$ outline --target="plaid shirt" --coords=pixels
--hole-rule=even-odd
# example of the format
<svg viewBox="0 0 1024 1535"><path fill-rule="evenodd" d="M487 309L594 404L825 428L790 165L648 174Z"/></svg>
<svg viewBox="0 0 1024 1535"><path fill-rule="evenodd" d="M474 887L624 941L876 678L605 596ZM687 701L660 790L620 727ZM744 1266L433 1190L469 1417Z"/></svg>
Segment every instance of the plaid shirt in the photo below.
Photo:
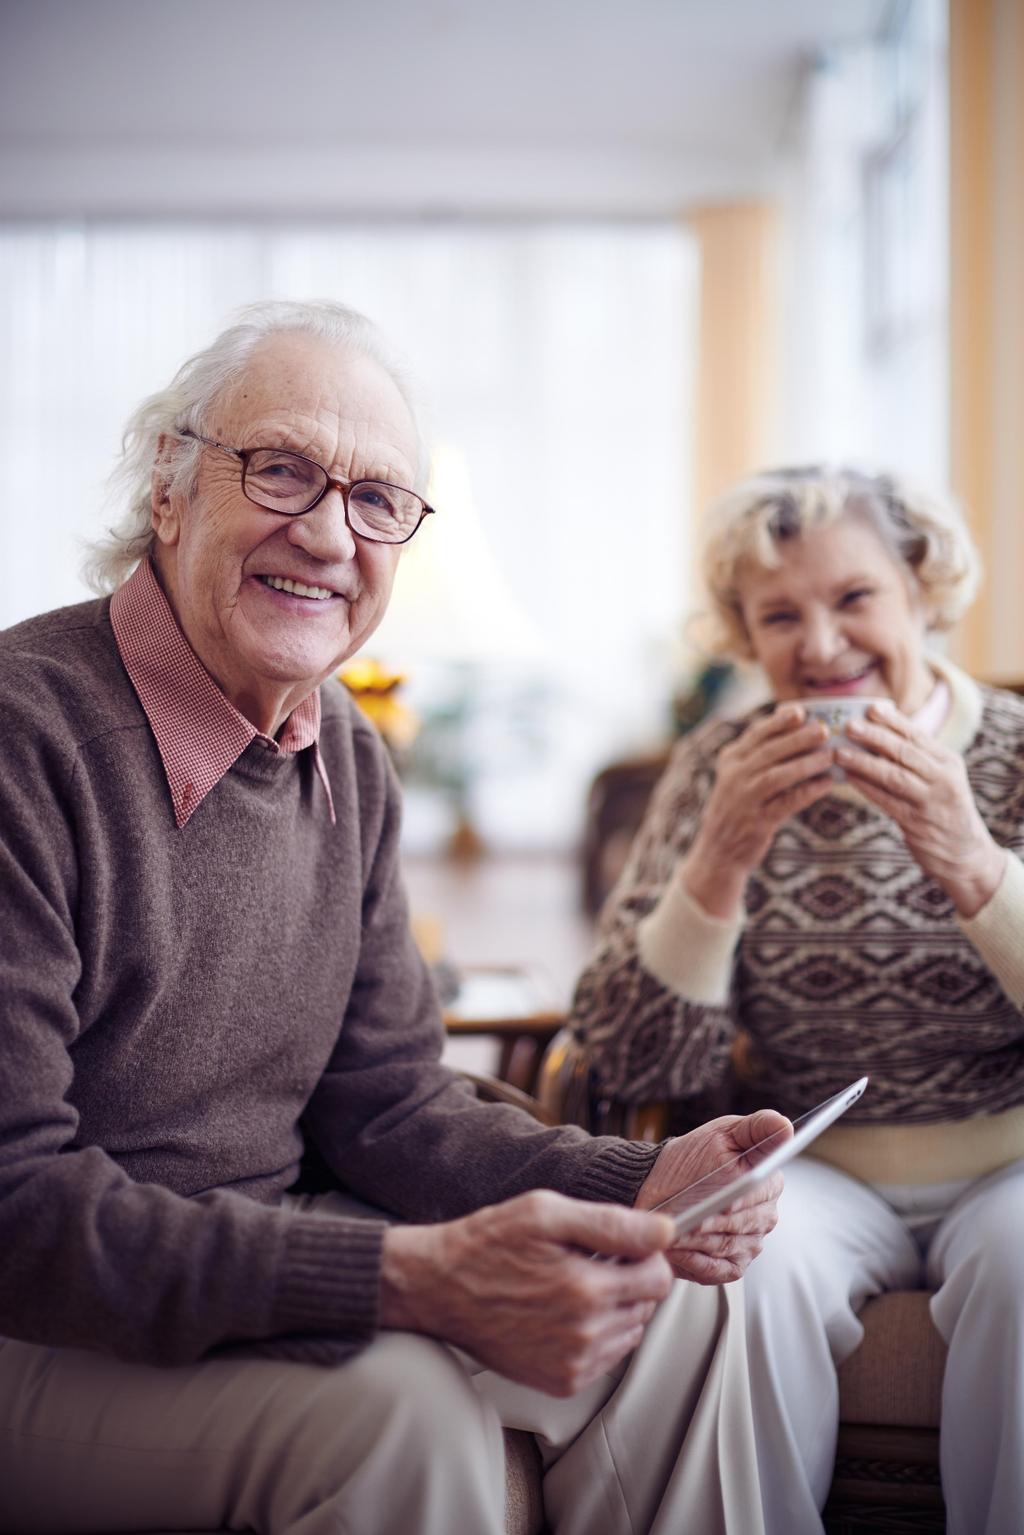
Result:
<svg viewBox="0 0 1024 1535"><path fill-rule="evenodd" d="M109 614L120 656L155 736L172 798L176 824L181 829L198 806L257 737L269 751L294 753L313 746L317 772L327 797L332 825L335 821L333 798L318 744L321 721L321 701L318 687L291 712L277 741L261 733L230 703L186 641L147 557L112 597Z"/></svg>

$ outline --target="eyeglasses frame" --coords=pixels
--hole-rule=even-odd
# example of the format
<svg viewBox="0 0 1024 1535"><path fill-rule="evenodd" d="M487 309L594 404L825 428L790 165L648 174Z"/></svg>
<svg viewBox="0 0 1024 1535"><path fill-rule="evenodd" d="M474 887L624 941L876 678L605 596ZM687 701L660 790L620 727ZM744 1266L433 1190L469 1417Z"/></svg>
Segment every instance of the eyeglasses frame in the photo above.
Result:
<svg viewBox="0 0 1024 1535"><path fill-rule="evenodd" d="M247 499L262 510L288 517L298 517L312 511L333 488L342 496L346 524L353 535L368 542L395 547L402 546L411 540L427 516L436 514L436 510L415 492L379 479L362 479L352 482L345 482L329 476L323 466L306 456L289 449L257 448L237 449L187 428L182 428L176 433L179 437L193 439L209 447L219 449L239 459L242 465L241 488ZM312 502L300 511L292 512L257 501L250 495L246 487L248 460L258 452L281 452L310 465L326 478L324 487ZM377 538L353 527L349 512L349 494L359 485L380 485L414 497L423 509L414 528L404 539L389 539Z"/></svg>

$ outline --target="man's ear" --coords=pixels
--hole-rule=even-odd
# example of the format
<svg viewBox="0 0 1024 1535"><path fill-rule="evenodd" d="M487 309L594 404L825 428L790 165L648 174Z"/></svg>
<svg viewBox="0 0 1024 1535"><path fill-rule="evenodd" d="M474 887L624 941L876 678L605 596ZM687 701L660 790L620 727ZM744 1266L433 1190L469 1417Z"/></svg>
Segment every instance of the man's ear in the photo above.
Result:
<svg viewBox="0 0 1024 1535"><path fill-rule="evenodd" d="M170 487L174 449L174 439L167 434L161 434L151 475L151 522L157 538L163 544L173 544L177 542L179 531L178 513L171 500Z"/></svg>

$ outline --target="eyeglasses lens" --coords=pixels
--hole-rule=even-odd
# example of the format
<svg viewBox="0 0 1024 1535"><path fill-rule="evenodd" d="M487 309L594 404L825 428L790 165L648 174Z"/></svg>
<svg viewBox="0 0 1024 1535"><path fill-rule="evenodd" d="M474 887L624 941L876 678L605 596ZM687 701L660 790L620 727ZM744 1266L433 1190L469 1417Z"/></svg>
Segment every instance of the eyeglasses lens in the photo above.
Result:
<svg viewBox="0 0 1024 1535"><path fill-rule="evenodd" d="M422 516L422 502L414 494L381 482L361 482L352 486L348 499L349 519L354 529L372 539L400 543L408 539L416 529Z"/></svg>
<svg viewBox="0 0 1024 1535"><path fill-rule="evenodd" d="M245 492L251 499L268 508L294 514L304 511L323 490L328 478L314 463L291 454L260 450L252 454L247 463L245 475Z"/></svg>
<svg viewBox="0 0 1024 1535"><path fill-rule="evenodd" d="M245 466L244 491L251 500L268 509L296 516L309 509L328 485L328 477L321 467L301 456L270 450L258 450L251 454ZM383 483L366 481L354 484L348 492L348 516L353 530L374 541L402 543L412 536L423 516L423 503L415 494Z"/></svg>

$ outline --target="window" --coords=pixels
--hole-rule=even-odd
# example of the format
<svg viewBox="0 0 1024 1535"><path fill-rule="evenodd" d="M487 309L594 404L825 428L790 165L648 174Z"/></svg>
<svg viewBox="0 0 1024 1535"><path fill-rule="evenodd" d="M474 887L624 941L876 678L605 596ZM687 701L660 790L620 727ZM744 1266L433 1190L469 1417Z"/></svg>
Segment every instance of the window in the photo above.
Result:
<svg viewBox="0 0 1024 1535"><path fill-rule="evenodd" d="M77 576L81 542L100 527L104 476L112 465L124 419L141 397L163 384L187 354L208 341L240 304L262 297L337 297L372 315L409 359L425 402L424 435L459 456L487 566L535 643L506 657L520 691L531 691L539 741L521 772L500 774L483 746L476 785L483 831L500 843L566 846L577 834L587 778L611 757L663 733L687 562L688 410L696 273L689 236L676 224L182 224L93 222L82 225L9 225L0 230L0 332L8 365L0 383L0 427L10 500L0 527L0 625L87 596ZM424 634L421 653L393 657L411 671L410 689L431 642ZM468 657L484 682L500 656Z"/></svg>

